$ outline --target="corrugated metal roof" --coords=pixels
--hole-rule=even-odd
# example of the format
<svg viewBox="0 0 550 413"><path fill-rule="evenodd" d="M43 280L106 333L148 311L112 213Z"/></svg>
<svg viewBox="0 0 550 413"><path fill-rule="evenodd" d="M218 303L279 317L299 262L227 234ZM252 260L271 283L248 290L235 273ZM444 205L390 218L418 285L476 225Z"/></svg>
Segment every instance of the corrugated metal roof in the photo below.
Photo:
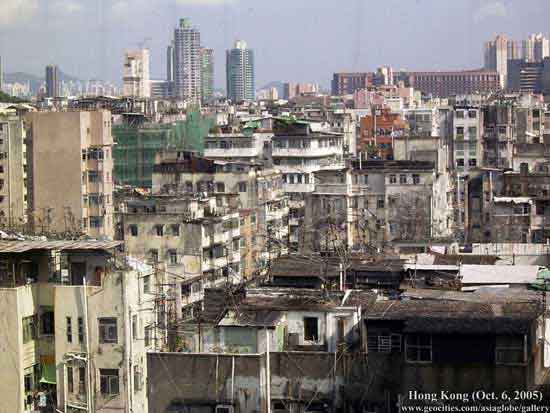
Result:
<svg viewBox="0 0 550 413"><path fill-rule="evenodd" d="M123 241L99 241L77 240L55 241L40 241L31 240L27 241L0 241L0 253L19 253L31 250L109 250L123 244Z"/></svg>
<svg viewBox="0 0 550 413"><path fill-rule="evenodd" d="M534 282L537 278L540 267L535 265L463 265L460 269L461 282L463 284L528 284Z"/></svg>

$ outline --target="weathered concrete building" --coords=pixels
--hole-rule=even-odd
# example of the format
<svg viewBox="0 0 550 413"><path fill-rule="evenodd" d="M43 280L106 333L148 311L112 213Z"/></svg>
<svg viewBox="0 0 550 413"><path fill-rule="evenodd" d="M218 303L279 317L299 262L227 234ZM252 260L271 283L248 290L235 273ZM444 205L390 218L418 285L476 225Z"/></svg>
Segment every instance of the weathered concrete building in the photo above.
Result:
<svg viewBox="0 0 550 413"><path fill-rule="evenodd" d="M265 169L260 166L244 162L230 162L214 161L199 157L187 152L161 154L155 167L153 178L153 193L173 194L184 193L198 193L214 195L218 198L222 197L237 196L236 209L242 213L243 226L247 228L242 247L243 261L246 266L243 275L248 276L264 266L270 258L284 254L288 251L288 221L289 207L288 198L284 193L283 176L278 169Z"/></svg>
<svg viewBox="0 0 550 413"><path fill-rule="evenodd" d="M365 394L366 408L371 411L392 412L397 410L388 406L425 405L435 404L433 400L419 400L414 394L438 394L448 391L466 396L445 402L449 406L478 406L488 401L472 399L469 395L476 391L493 391L499 394L504 391L541 389L546 380L548 340L540 338L548 336L548 322L534 293L524 292L519 294L515 289L513 293L501 295L494 294L450 293L446 295L447 299L419 299L379 301L365 310L365 325L368 331L367 349L369 354L369 387Z"/></svg>
<svg viewBox="0 0 550 413"><path fill-rule="evenodd" d="M365 357L361 355L347 354L338 355L324 352L272 352L268 354L206 354L184 353L148 353L149 384L149 411L161 412L190 410L202 413L229 412L251 413L256 412L304 412L308 411L331 412L343 410L355 402L360 403L360 387L356 383L360 382L365 373Z"/></svg>
<svg viewBox="0 0 550 413"><path fill-rule="evenodd" d="M67 112L36 112L27 114L26 119L28 126L27 136L28 196L29 219L36 233L84 233L94 238L104 237L113 238L114 232L112 191L113 187L112 175L113 167L112 151L113 141L111 133L111 115L109 111L100 110L88 112L83 111Z"/></svg>
<svg viewBox="0 0 550 413"><path fill-rule="evenodd" d="M58 409L65 412L86 409L99 412L113 412L128 409L138 412L147 412L145 387L146 367L145 353L147 349L162 348L162 340L156 334L157 314L151 305L157 286L152 269L117 252L121 242L73 241L3 241L0 246L0 293L5 331L11 331L1 340L6 351L0 352L0 366L6 375L0 387L2 395L1 410L13 412Z"/></svg>
<svg viewBox="0 0 550 413"><path fill-rule="evenodd" d="M179 196L159 195L123 200L118 216L119 222L117 236L125 241L127 250L130 255L149 262L166 273L168 280L176 285L174 291L183 306L202 298L203 289L209 286L214 286L229 282L239 282L241 278L241 259L239 215L234 196L224 199L213 197L201 197L191 194L183 194Z"/></svg>
<svg viewBox="0 0 550 413"><path fill-rule="evenodd" d="M448 182L445 174L438 174L433 162L425 161L353 161L349 168L316 172L316 189L306 199L305 225L307 237L304 247L315 250L333 250L342 246L353 249L359 249L380 246L390 240L411 240L430 239L448 236L451 219L447 205L447 192Z"/></svg>
<svg viewBox="0 0 550 413"><path fill-rule="evenodd" d="M24 226L27 220L27 186L26 131L24 127L24 121L22 117L16 114L16 110L9 110L7 111L0 111L0 225L5 228L12 229L21 230Z"/></svg>

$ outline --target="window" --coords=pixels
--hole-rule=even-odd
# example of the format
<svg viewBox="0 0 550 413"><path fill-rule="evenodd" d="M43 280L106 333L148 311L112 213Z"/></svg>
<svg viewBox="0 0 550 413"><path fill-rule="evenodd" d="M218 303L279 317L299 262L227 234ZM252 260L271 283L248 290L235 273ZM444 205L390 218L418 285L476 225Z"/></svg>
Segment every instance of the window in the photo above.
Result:
<svg viewBox="0 0 550 413"><path fill-rule="evenodd" d="M138 226L136 225L129 225L129 231L132 237L133 236L138 236Z"/></svg>
<svg viewBox="0 0 550 413"><path fill-rule="evenodd" d="M425 362L427 363L432 361L432 339L431 335L417 334L411 334L406 337L406 360L410 362Z"/></svg>
<svg viewBox="0 0 550 413"><path fill-rule="evenodd" d="M366 174L364 175L363 176L363 182L366 186L368 183L368 175Z"/></svg>
<svg viewBox="0 0 550 413"><path fill-rule="evenodd" d="M151 260L152 262L157 263L158 261L158 250L156 249L152 249L151 251L150 249Z"/></svg>
<svg viewBox="0 0 550 413"><path fill-rule="evenodd" d="M43 311L41 315L41 334L44 335L54 335L55 328L54 323L54 312L52 311L46 310L48 311Z"/></svg>
<svg viewBox="0 0 550 413"><path fill-rule="evenodd" d="M379 198L377 201L377 208L379 209L383 209L384 207L385 201L384 203L384 198Z"/></svg>
<svg viewBox="0 0 550 413"><path fill-rule="evenodd" d="M157 236L163 236L164 230L164 229L163 225L159 224L157 225L155 225L155 232Z"/></svg>
<svg viewBox="0 0 550 413"><path fill-rule="evenodd" d="M117 343L117 318L98 318L99 330L99 343Z"/></svg>
<svg viewBox="0 0 550 413"><path fill-rule="evenodd" d="M152 326L146 326L145 328L144 341L145 347L149 347L151 345L152 333Z"/></svg>
<svg viewBox="0 0 550 413"><path fill-rule="evenodd" d="M136 340L138 336L138 319L137 315L132 315L132 336L133 340Z"/></svg>
<svg viewBox="0 0 550 413"><path fill-rule="evenodd" d="M238 238L234 238L232 241L232 250L235 251L239 250L239 245L240 239Z"/></svg>
<svg viewBox="0 0 550 413"><path fill-rule="evenodd" d="M477 164L477 160L474 158L470 159L469 159L468 163L470 167L475 167Z"/></svg>
<svg viewBox="0 0 550 413"><path fill-rule="evenodd" d="M457 159L457 166L459 167L463 167L464 165L464 159L460 158L461 159Z"/></svg>
<svg viewBox="0 0 550 413"><path fill-rule="evenodd" d="M68 343L72 343L72 318L70 317L66 317L66 333L67 341Z"/></svg>
<svg viewBox="0 0 550 413"><path fill-rule="evenodd" d="M24 388L26 393L32 392L33 388L33 377L31 373L24 375Z"/></svg>
<svg viewBox="0 0 550 413"><path fill-rule="evenodd" d="M74 385L73 372L73 368L69 366L67 368L67 384L69 394L74 392Z"/></svg>
<svg viewBox="0 0 550 413"><path fill-rule="evenodd" d="M477 118L477 112L474 110L469 110L468 112L468 116L470 119L474 119Z"/></svg>
<svg viewBox="0 0 550 413"><path fill-rule="evenodd" d="M463 136L464 134L464 127L456 127L456 135L459 136Z"/></svg>
<svg viewBox="0 0 550 413"><path fill-rule="evenodd" d="M119 374L117 369L100 369L100 391L102 395L119 395Z"/></svg>
<svg viewBox="0 0 550 413"><path fill-rule="evenodd" d="M133 365L134 370L133 375L134 392L136 392L142 389L142 377L141 368L137 365Z"/></svg>
<svg viewBox="0 0 550 413"><path fill-rule="evenodd" d="M225 192L225 184L223 182L220 182L216 183L216 192L223 192L221 193Z"/></svg>
<svg viewBox="0 0 550 413"><path fill-rule="evenodd" d="M464 117L464 111L462 110L457 110L456 113L456 117L459 119L463 119Z"/></svg>
<svg viewBox="0 0 550 413"><path fill-rule="evenodd" d="M418 185L420 182L420 176L417 174L413 174L412 176L413 184Z"/></svg>
<svg viewBox="0 0 550 413"><path fill-rule="evenodd" d="M256 214L254 213L253 212L250 216L250 220L251 224L255 224L256 222Z"/></svg>
<svg viewBox="0 0 550 413"><path fill-rule="evenodd" d="M394 184L398 181L396 181L396 176L397 175L393 174L389 176L389 180L390 184Z"/></svg>
<svg viewBox="0 0 550 413"><path fill-rule="evenodd" d="M150 280L151 276L149 275L147 275L143 277L143 292L146 293L150 293Z"/></svg>
<svg viewBox="0 0 550 413"><path fill-rule="evenodd" d="M245 182L239 182L239 192L242 193L247 192L247 183Z"/></svg>
<svg viewBox="0 0 550 413"><path fill-rule="evenodd" d="M28 342L36 339L36 325L35 320L37 318L33 315L34 316L25 317L22 319L23 331L23 343L27 343Z"/></svg>
<svg viewBox="0 0 550 413"><path fill-rule="evenodd" d="M80 394L86 394L86 371L84 367L79 367L79 373L78 392Z"/></svg>
<svg viewBox="0 0 550 413"><path fill-rule="evenodd" d="M173 250L170 250L169 253L169 260L170 264L177 264L178 262L178 260L177 251Z"/></svg>
<svg viewBox="0 0 550 413"><path fill-rule="evenodd" d="M407 175L404 174L400 174L399 179L400 184L406 184L407 182Z"/></svg>
<svg viewBox="0 0 550 413"><path fill-rule="evenodd" d="M193 192L193 185L192 181L186 181L185 186L186 193L187 192Z"/></svg>
<svg viewBox="0 0 550 413"><path fill-rule="evenodd" d="M495 358L496 364L521 364L525 362L524 341L524 336L496 336L495 353Z"/></svg>
<svg viewBox="0 0 550 413"><path fill-rule="evenodd" d="M83 343L84 333L83 319L82 317L78 317L78 337L79 343Z"/></svg>
<svg viewBox="0 0 550 413"><path fill-rule="evenodd" d="M468 132L469 138L473 140L474 139L477 137L477 127L473 126L474 127L468 127Z"/></svg>
<svg viewBox="0 0 550 413"><path fill-rule="evenodd" d="M318 318L316 317L304 317L304 340L309 341L318 341L319 337L318 328Z"/></svg>
<svg viewBox="0 0 550 413"><path fill-rule="evenodd" d="M175 224L171 225L171 231L173 236L179 236L180 234L180 228L179 224Z"/></svg>

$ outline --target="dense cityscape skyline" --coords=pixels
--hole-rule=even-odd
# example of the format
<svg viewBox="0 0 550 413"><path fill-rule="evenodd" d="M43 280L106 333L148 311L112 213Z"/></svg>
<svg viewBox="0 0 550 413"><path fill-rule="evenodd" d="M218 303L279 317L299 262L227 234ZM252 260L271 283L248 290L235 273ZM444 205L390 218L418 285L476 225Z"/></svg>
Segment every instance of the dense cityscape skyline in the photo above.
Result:
<svg viewBox="0 0 550 413"><path fill-rule="evenodd" d="M76 74L85 79L98 78L120 82L120 68L125 49L135 47L144 41L151 51L151 78L164 78L166 46L180 17L188 17L200 30L203 44L214 49L214 61L223 62L225 51L239 38L245 39L256 54L257 86L274 80L313 81L328 87L331 72L372 69L385 64L412 70L432 70L478 68L483 65L483 42L502 32L511 38L523 39L531 33L545 32L544 18L550 11L550 5L540 0L525 2L471 0L453 3L422 0L407 3L391 1L380 4L368 1L349 1L344 5L331 1L318 1L313 8L309 3L285 1L258 5L250 0L160 0L151 4L141 0L111 2L100 1L90 4L81 0L51 0L43 2L32 0L6 0L0 23L0 48L6 72L20 71L35 74L41 74L45 65L55 63L66 73ZM225 80L223 65L215 65L215 88L223 88ZM280 29L280 22L284 22L284 31ZM288 62L301 62L290 66Z"/></svg>

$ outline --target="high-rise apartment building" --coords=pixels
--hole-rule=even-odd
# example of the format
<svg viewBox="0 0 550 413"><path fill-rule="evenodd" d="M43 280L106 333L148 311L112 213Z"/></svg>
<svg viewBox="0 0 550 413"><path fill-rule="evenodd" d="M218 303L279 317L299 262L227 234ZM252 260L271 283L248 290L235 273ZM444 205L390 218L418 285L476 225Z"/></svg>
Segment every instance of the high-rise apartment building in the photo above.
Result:
<svg viewBox="0 0 550 413"><path fill-rule="evenodd" d="M517 59L518 55L518 46L516 41L507 38L505 35L497 35L495 40L489 41L485 43L484 52L484 68L490 70L494 70L498 72L500 76L501 87L504 88L507 84L507 76L508 60Z"/></svg>
<svg viewBox="0 0 550 413"><path fill-rule="evenodd" d="M113 237L114 233L112 192L113 188L112 174L113 166L112 151L113 141L111 133L111 115L109 111L95 111L55 112L33 112L27 114L27 146L29 219L35 232L54 233L85 233L93 238L106 237Z"/></svg>
<svg viewBox="0 0 550 413"><path fill-rule="evenodd" d="M226 70L227 92L227 98L235 102L255 100L255 79L254 56L253 50L247 48L246 42L238 39L235 43L234 48L226 51Z"/></svg>
<svg viewBox="0 0 550 413"><path fill-rule="evenodd" d="M200 46L200 32L191 25L191 21L185 18L180 20L179 25L174 31L174 67L173 71L174 81L174 97L180 100L200 101L201 93L201 69Z"/></svg>
<svg viewBox="0 0 550 413"><path fill-rule="evenodd" d="M45 70L46 86L46 97L54 98L60 96L60 87L59 70L56 65L48 65Z"/></svg>
<svg viewBox="0 0 550 413"><path fill-rule="evenodd" d="M126 51L123 70L123 95L132 97L147 98L151 96L150 89L150 53L148 49L141 49L139 50L132 50Z"/></svg>
<svg viewBox="0 0 550 413"><path fill-rule="evenodd" d="M211 100L213 96L214 82L214 50L207 48L200 48L201 66L201 100L203 104L207 103Z"/></svg>

